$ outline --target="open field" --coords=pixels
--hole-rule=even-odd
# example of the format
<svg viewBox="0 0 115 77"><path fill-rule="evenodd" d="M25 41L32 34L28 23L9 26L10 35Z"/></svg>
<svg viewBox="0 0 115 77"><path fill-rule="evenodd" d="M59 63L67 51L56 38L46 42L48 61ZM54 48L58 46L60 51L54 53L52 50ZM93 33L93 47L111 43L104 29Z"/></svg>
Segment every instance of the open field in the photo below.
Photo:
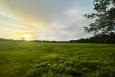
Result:
<svg viewBox="0 0 115 77"><path fill-rule="evenodd" d="M25 42L7 41L5 42L0 42L0 77L115 77L115 44L89 44L71 43L45 43L29 42Z"/></svg>

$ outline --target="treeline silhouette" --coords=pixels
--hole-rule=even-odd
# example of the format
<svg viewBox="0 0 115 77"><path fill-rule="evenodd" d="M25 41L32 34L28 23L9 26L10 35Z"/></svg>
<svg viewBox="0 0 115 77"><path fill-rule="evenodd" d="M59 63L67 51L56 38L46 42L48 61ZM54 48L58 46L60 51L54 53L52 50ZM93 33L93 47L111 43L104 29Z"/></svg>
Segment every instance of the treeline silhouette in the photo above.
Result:
<svg viewBox="0 0 115 77"><path fill-rule="evenodd" d="M12 41L12 39L10 39L0 38L0 41Z"/></svg>
<svg viewBox="0 0 115 77"><path fill-rule="evenodd" d="M77 40L70 40L70 42L76 43L74 42L79 43L102 43L115 44L115 34L113 33L109 33L111 34L99 34L85 39L84 38Z"/></svg>
<svg viewBox="0 0 115 77"><path fill-rule="evenodd" d="M84 38L76 40L64 41L55 41L41 40L32 40L32 42L36 42L47 43L102 43L115 44L115 34L113 33L109 33L111 34L99 34L88 38ZM16 40L8 39L0 38L0 41L25 41L23 40Z"/></svg>
<svg viewBox="0 0 115 77"><path fill-rule="evenodd" d="M45 41L37 40L33 41L35 42L39 42L52 43L104 43L111 44L115 44L115 34L113 32L109 34L100 34L92 36L93 37L79 39L77 40L63 41L52 41L44 40Z"/></svg>
<svg viewBox="0 0 115 77"><path fill-rule="evenodd" d="M43 40L33 40L33 42L39 42L52 43L69 43L71 41L55 41Z"/></svg>

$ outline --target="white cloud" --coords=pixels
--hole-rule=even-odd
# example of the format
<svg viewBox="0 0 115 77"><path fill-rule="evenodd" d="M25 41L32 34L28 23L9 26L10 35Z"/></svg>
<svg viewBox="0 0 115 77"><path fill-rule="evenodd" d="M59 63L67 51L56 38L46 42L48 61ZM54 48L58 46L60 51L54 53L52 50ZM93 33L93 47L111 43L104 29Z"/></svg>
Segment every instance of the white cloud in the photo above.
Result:
<svg viewBox="0 0 115 77"><path fill-rule="evenodd" d="M78 39L86 37L92 36L92 34L85 33L84 28L84 26L88 25L91 21L91 20L86 19L83 15L86 13L85 10L82 10L84 9L78 6L74 7L73 7L69 9L68 9L65 11L63 16L57 17L59 18L55 20L57 21L52 22L54 23L50 25L53 26L56 31L57 32L53 33L57 35L55 36L61 38L61 40L65 40Z"/></svg>
<svg viewBox="0 0 115 77"><path fill-rule="evenodd" d="M5 3L4 7L13 12L11 13L4 12L2 11L4 10L0 11L0 21L5 24L4 25L5 27L9 27L9 29L13 31L10 32L15 32L12 30L28 31L35 32L38 38L38 39L45 40L63 40L78 39L78 38L90 36L84 32L84 28L82 28L90 23L90 21L83 17L83 14L85 14L88 8L83 6L84 7L77 5L81 3L80 2L84 4L84 1L78 0L67 0L67 2L64 0L47 0L49 1L41 0L19 0L1 0ZM17 19L20 18L20 20ZM14 29L15 26L16 29ZM87 0L86 2L88 2ZM13 27L13 30L12 28ZM4 31L5 33L5 30Z"/></svg>

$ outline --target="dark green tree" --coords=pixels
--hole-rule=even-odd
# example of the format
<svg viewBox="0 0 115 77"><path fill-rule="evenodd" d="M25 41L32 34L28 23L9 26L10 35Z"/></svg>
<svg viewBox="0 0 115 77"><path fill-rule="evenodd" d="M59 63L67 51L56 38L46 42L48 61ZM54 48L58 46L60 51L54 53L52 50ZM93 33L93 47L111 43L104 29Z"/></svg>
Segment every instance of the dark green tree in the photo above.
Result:
<svg viewBox="0 0 115 77"><path fill-rule="evenodd" d="M85 14L84 16L88 18L88 19L92 19L96 22L91 23L88 27L84 27L85 29L85 31L89 32L93 32L95 34L106 34L115 33L115 0L94 0L93 4L94 6L94 10L97 12L90 14Z"/></svg>

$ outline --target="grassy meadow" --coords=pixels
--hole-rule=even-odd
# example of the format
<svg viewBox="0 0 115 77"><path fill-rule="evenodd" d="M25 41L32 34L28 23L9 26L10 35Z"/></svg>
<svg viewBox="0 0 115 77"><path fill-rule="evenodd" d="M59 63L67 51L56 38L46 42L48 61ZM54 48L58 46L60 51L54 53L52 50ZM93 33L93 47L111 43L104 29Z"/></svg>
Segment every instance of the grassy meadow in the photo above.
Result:
<svg viewBox="0 0 115 77"><path fill-rule="evenodd" d="M115 77L115 44L94 44L76 43L47 43L31 42L27 42L9 41L3 41L5 42L0 42L0 77Z"/></svg>

